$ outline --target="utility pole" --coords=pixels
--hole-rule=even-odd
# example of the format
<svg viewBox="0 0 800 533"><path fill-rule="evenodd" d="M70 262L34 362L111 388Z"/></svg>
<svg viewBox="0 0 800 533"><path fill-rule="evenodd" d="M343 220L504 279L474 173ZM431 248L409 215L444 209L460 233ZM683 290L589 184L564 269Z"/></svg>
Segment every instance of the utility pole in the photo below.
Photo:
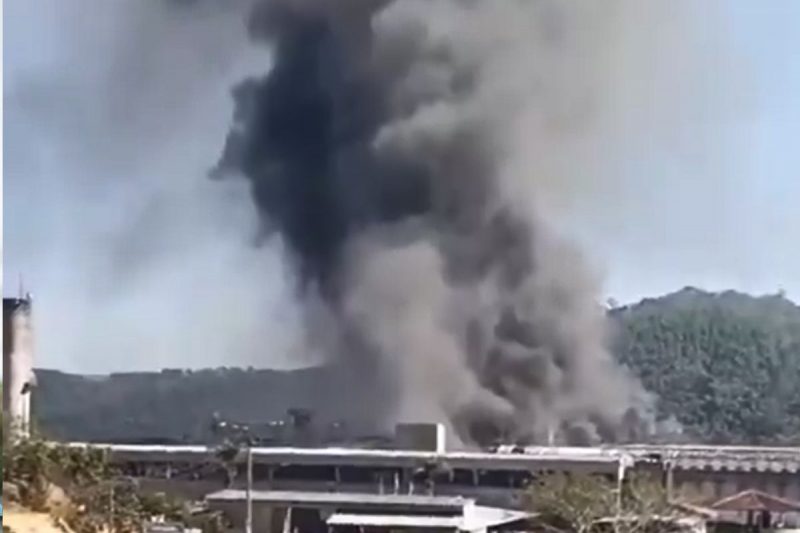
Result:
<svg viewBox="0 0 800 533"><path fill-rule="evenodd" d="M213 434L222 435L230 446L230 451L234 452L231 460L235 466L240 459L243 449L246 454L246 504L245 533L252 533L253 529L253 446L255 441L247 425L231 424L222 420L215 413L211 428ZM231 478L228 483L233 483ZM229 436L225 436L226 432Z"/></svg>
<svg viewBox="0 0 800 533"><path fill-rule="evenodd" d="M614 522L614 531L619 533L619 523L623 516L623 499L624 481L626 476L626 472L628 468L634 465L633 458L627 454L622 453L619 457L617 481L616 502L616 518Z"/></svg>
<svg viewBox="0 0 800 533"><path fill-rule="evenodd" d="M667 498L670 503L674 502L673 501L674 485L674 458L677 452L670 452L667 459L666 464L666 481L665 479Z"/></svg>
<svg viewBox="0 0 800 533"><path fill-rule="evenodd" d="M114 504L114 485L112 480L109 486L109 532L112 533L115 531L114 522L115 507Z"/></svg>
<svg viewBox="0 0 800 533"><path fill-rule="evenodd" d="M245 533L252 533L252 523L253 515L252 496L253 474L253 464L252 443L248 438L247 445L247 474L246 497L246 518Z"/></svg>

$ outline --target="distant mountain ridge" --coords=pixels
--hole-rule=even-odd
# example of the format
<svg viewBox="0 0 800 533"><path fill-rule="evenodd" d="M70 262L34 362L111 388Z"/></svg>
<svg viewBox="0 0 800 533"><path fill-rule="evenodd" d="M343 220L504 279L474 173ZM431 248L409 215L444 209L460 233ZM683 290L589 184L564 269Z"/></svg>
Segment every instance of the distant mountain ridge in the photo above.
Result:
<svg viewBox="0 0 800 533"><path fill-rule="evenodd" d="M322 366L289 371L228 368L207 369L194 371L169 369L158 372L133 372L112 374L102 379L40 369L36 371L39 385L34 409L42 431L54 438L76 440L121 440L158 439L180 441L202 440L209 436L209 426L215 412L234 421L268 421L283 418L290 407L313 408L320 404L315 400L331 389L337 378L331 370Z"/></svg>
<svg viewBox="0 0 800 533"><path fill-rule="evenodd" d="M657 397L658 416L678 420L691 440L716 443L800 443L800 307L781 295L754 297L732 291L711 293L691 288L608 311L615 333L612 349L619 360L641 379L645 387ZM209 425L215 413L236 420L262 423L283 418L289 408L314 409L319 420L336 421L334 406L338 387L346 387L346 377L332 367L313 367L289 371L226 368L114 374L106 377L73 375L51 370L37 370L38 388L34 403L35 416L45 434L68 440L123 440L200 441L209 438Z"/></svg>

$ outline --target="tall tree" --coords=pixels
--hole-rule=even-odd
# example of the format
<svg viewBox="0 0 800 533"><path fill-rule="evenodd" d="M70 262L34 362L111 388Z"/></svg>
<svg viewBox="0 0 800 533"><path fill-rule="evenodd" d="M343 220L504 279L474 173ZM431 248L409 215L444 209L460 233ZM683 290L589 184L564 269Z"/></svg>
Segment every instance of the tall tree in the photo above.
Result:
<svg viewBox="0 0 800 533"><path fill-rule="evenodd" d="M574 533L590 533L605 524L613 527L615 533L650 533L666 529L669 521L683 515L680 509L669 501L665 490L658 481L645 474L635 474L620 484L602 476L558 474L545 475L531 487L529 495L531 509L541 514L540 520L546 528Z"/></svg>

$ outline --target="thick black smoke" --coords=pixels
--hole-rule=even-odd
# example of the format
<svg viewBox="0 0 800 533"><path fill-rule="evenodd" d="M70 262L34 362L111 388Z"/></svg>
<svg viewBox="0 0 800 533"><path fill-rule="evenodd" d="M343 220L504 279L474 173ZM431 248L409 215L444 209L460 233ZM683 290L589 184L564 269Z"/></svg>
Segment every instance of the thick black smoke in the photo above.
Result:
<svg viewBox="0 0 800 533"><path fill-rule="evenodd" d="M526 58L522 45L531 47L530 61L545 60L532 52L539 48L568 46L558 4L507 1L501 8L475 2L274 0L258 3L250 19L251 35L271 47L275 61L265 77L246 80L235 89L236 114L216 175L242 174L248 178L267 234L280 233L297 267L302 299L309 301L309 337L324 337L329 357L358 373L371 410L384 421L442 419L465 441L484 443L496 439L542 440L555 430L570 441L612 438L623 415L636 401L640 391L614 363L605 347L604 319L590 277L577 253L552 234L546 225L515 197L504 163L520 137L513 119L539 97L538 81L521 62L517 81L513 61ZM531 23L521 44L484 24L518 17Z"/></svg>
<svg viewBox="0 0 800 533"><path fill-rule="evenodd" d="M252 179L255 199L265 216L266 225L282 233L297 256L304 282L314 281L327 290L335 290L337 269L345 246L360 230L434 212L434 170L428 162L378 152L373 144L382 126L394 120L390 89L403 72L387 72L389 65L373 65L370 20L383 3L366 1L364 7L341 6L347 13L328 12L328 6L313 8L295 3L274 2L260 5L252 18L252 32L275 46L275 65L264 79L246 81L236 88L236 127L229 137L219 168L239 170ZM486 164L475 155L476 164Z"/></svg>

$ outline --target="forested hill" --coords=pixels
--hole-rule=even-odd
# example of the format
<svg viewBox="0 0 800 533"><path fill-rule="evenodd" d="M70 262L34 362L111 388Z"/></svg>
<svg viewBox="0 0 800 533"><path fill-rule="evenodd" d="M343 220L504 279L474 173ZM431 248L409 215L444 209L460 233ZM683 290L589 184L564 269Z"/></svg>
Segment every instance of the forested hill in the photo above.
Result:
<svg viewBox="0 0 800 533"><path fill-rule="evenodd" d="M645 300L636 305L610 311L618 329L614 353L640 377L646 388L657 396L661 415L673 415L695 439L715 443L800 443L800 308L782 296L753 297L735 292L707 293L690 288L661 298Z"/></svg>
<svg viewBox="0 0 800 533"><path fill-rule="evenodd" d="M641 377L645 387L657 396L660 416L677 418L691 440L720 443L800 443L800 308L782 296L753 297L733 292L714 294L686 288L680 292L609 311L615 330L614 350L619 359ZM312 407L327 395L335 394L337 377L329 368L313 368L289 372L266 370L219 369L190 372L175 371L116 375L100 378L69 375L52 371L37 371L39 385L34 405L35 415L45 433L65 439L194 440L205 438L213 412L243 421L264 421L278 419L290 407Z"/></svg>

